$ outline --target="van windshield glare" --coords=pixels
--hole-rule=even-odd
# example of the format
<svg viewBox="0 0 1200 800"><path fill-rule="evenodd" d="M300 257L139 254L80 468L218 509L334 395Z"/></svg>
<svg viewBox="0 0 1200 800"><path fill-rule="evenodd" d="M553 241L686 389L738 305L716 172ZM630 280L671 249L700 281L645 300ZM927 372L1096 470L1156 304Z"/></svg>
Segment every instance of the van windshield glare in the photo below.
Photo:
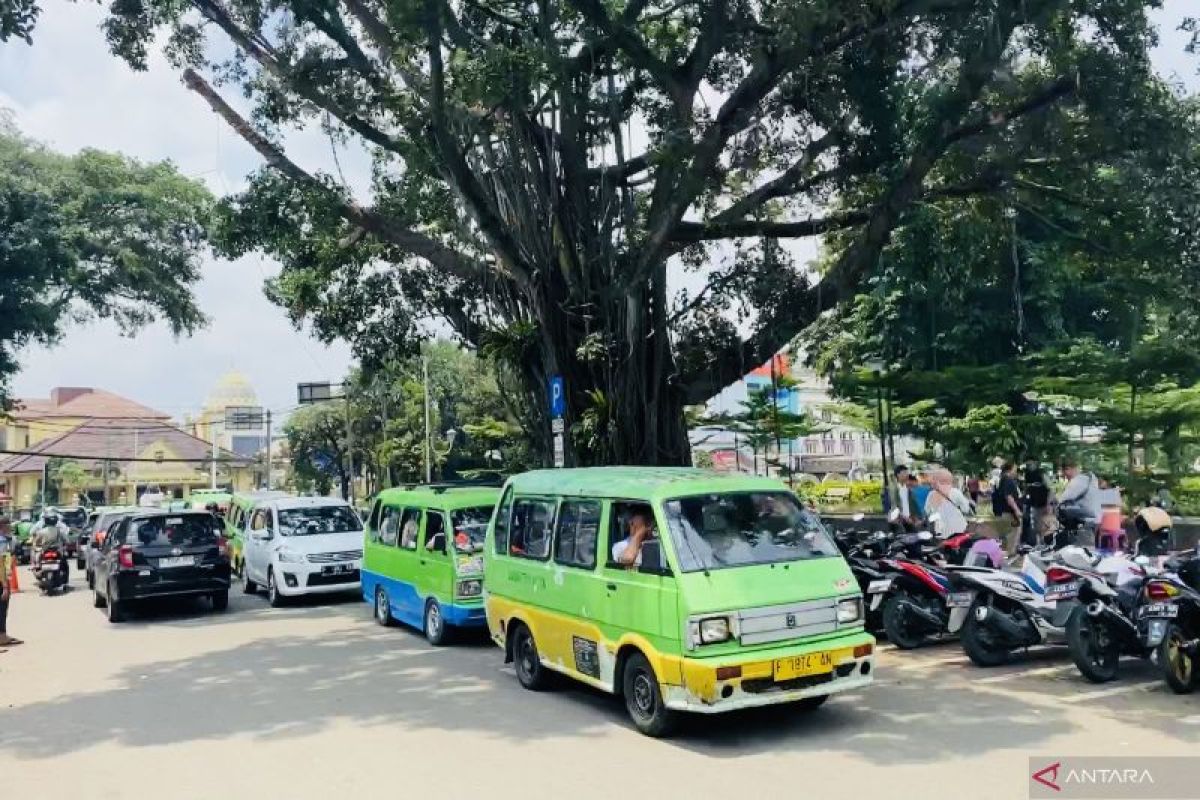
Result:
<svg viewBox="0 0 1200 800"><path fill-rule="evenodd" d="M794 496L783 491L710 494L675 499L665 502L666 519L680 570L690 572L838 556L839 552L832 538L817 516L800 505Z"/></svg>
<svg viewBox="0 0 1200 800"><path fill-rule="evenodd" d="M280 532L283 536L298 536L360 531L362 527L355 513L348 506L320 506L285 509L278 509L278 520Z"/></svg>

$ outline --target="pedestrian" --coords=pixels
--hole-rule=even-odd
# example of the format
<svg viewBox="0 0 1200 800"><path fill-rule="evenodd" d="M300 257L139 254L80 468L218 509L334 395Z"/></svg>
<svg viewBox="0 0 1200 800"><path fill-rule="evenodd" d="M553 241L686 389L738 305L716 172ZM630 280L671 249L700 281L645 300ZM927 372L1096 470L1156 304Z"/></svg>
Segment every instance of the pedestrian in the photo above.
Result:
<svg viewBox="0 0 1200 800"><path fill-rule="evenodd" d="M981 482L977 475L973 475L968 478L966 483L967 487L967 493L970 498L972 503L977 505L981 494Z"/></svg>
<svg viewBox="0 0 1200 800"><path fill-rule="evenodd" d="M1025 495L1031 518L1034 538L1038 539L1050 530L1053 522L1053 517L1050 507L1051 492L1049 483L1041 465L1037 460L1031 457L1026 460L1022 476L1025 491Z"/></svg>
<svg viewBox="0 0 1200 800"><path fill-rule="evenodd" d="M970 502L961 491L954 486L954 476L948 469L940 468L930 472L930 491L925 508L925 517L934 521L934 528L938 535L943 538L965 532L968 526L967 517L973 512Z"/></svg>
<svg viewBox="0 0 1200 800"><path fill-rule="evenodd" d="M0 647L19 645L22 641L9 635L7 631L7 618L12 589L10 578L12 567L9 560L11 557L6 546L0 557ZM0 517L0 534L6 545L11 540L11 526L8 518Z"/></svg>
<svg viewBox="0 0 1200 800"><path fill-rule="evenodd" d="M1021 528L1023 516L1020 487L1017 482L1015 463L1006 462L1002 465L999 484L991 495L993 514L997 522L997 532L1005 539L1007 550L1015 553ZM1001 526L1003 521L1008 521L1010 530L1005 533ZM1018 536L1013 537L1014 531Z"/></svg>
<svg viewBox="0 0 1200 800"><path fill-rule="evenodd" d="M909 484L909 468L904 465L897 465L894 469L895 480L889 485L889 493L890 507L899 511L898 524L905 532L916 532L921 518L920 510Z"/></svg>
<svg viewBox="0 0 1200 800"><path fill-rule="evenodd" d="M915 475L910 472L909 479L909 484L916 502L916 507L922 514L926 506L931 489L928 478L928 472L921 472Z"/></svg>

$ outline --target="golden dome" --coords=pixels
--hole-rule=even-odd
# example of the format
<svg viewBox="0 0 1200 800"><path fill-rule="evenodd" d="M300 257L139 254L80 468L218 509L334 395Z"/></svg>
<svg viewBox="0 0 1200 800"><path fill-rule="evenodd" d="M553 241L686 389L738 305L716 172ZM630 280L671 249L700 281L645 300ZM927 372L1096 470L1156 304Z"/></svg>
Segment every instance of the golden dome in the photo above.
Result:
<svg viewBox="0 0 1200 800"><path fill-rule="evenodd" d="M234 369L221 377L211 391L205 404L205 411L220 411L231 406L258 406L257 394L246 376Z"/></svg>

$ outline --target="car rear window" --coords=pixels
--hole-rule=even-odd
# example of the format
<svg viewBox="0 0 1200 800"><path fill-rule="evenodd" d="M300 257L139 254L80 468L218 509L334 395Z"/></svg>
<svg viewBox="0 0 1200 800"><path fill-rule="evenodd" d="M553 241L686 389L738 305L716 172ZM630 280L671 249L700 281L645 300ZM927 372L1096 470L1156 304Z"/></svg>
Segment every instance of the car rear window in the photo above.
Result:
<svg viewBox="0 0 1200 800"><path fill-rule="evenodd" d="M132 521L126 543L135 546L197 546L216 542L216 536L211 515L174 516L159 517Z"/></svg>
<svg viewBox="0 0 1200 800"><path fill-rule="evenodd" d="M79 509L74 510L68 510L61 513L61 520L67 525L71 527L81 527L87 522L87 515L86 511Z"/></svg>

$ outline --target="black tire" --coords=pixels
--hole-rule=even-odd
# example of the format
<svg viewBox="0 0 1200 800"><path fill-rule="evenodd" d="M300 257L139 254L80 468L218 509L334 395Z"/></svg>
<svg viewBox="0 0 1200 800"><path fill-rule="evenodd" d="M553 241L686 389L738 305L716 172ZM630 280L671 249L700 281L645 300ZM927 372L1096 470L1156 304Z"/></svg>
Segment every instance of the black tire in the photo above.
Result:
<svg viewBox="0 0 1200 800"><path fill-rule="evenodd" d="M1000 666L1008 662L1010 655L1009 649L997 642L984 625L977 620L976 609L981 606L977 600L969 610L961 632L961 640L964 652L972 662L981 667L991 667Z"/></svg>
<svg viewBox="0 0 1200 800"><path fill-rule="evenodd" d="M925 643L927 639L927 635L911 630L912 625L905 622L906 615L901 608L901 603L905 601L913 602L912 598L903 593L893 593L884 602L881 613L883 627L888 641L899 649L908 650L915 649Z"/></svg>
<svg viewBox="0 0 1200 800"><path fill-rule="evenodd" d="M242 577L242 590L244 594L251 595L257 594L258 587L254 581L250 579L249 574L243 566L241 575Z"/></svg>
<svg viewBox="0 0 1200 800"><path fill-rule="evenodd" d="M273 570L269 568L267 575L267 593L269 604L274 608L280 608L286 604L286 600L283 595L279 592L275 576Z"/></svg>
<svg viewBox="0 0 1200 800"><path fill-rule="evenodd" d="M111 585L106 595L107 614L107 618L110 623L115 624L123 622L126 616L123 602L112 597Z"/></svg>
<svg viewBox="0 0 1200 800"><path fill-rule="evenodd" d="M94 587L94 579L93 582L93 604L94 608L101 609L106 607L106 600L99 590Z"/></svg>
<svg viewBox="0 0 1200 800"><path fill-rule="evenodd" d="M377 624L384 627L389 627L395 621L390 609L390 602L383 586L376 586L374 617Z"/></svg>
<svg viewBox="0 0 1200 800"><path fill-rule="evenodd" d="M90 570L86 570L86 579L87 585L89 589L95 589L95 578L94 573Z"/></svg>
<svg viewBox="0 0 1200 800"><path fill-rule="evenodd" d="M678 713L665 707L657 678L652 667L646 658L639 652L631 655L625 663L622 675L623 694L627 711L638 730L645 735L657 738L670 735L678 723Z"/></svg>
<svg viewBox="0 0 1200 800"><path fill-rule="evenodd" d="M1165 682L1177 694L1191 694L1200 682L1198 658L1183 651L1182 645L1191 639L1179 625L1171 623L1159 647L1158 660Z"/></svg>
<svg viewBox="0 0 1200 800"><path fill-rule="evenodd" d="M829 695L820 695L801 699L795 703L797 709L804 712L813 711L820 707L829 699Z"/></svg>
<svg viewBox="0 0 1200 800"><path fill-rule="evenodd" d="M431 598L426 603L423 621L423 630L426 638L433 646L442 646L448 642L450 634L439 604L436 599Z"/></svg>
<svg viewBox="0 0 1200 800"><path fill-rule="evenodd" d="M1114 680L1118 674L1120 651L1119 645L1103 622L1087 614L1083 607L1079 607L1071 614L1066 627L1067 642L1072 659L1083 677L1092 683L1105 683Z"/></svg>
<svg viewBox="0 0 1200 800"><path fill-rule="evenodd" d="M212 594L210 599L213 612L223 612L228 609L229 599L228 591L220 591Z"/></svg>
<svg viewBox="0 0 1200 800"><path fill-rule="evenodd" d="M86 569L86 562L82 559L76 559L77 570L82 571Z"/></svg>
<svg viewBox="0 0 1200 800"><path fill-rule="evenodd" d="M524 624L516 623L511 631L513 638L512 650L515 670L519 681L524 688L533 691L541 691L548 687L549 683L548 671L540 662L540 658L532 634Z"/></svg>

